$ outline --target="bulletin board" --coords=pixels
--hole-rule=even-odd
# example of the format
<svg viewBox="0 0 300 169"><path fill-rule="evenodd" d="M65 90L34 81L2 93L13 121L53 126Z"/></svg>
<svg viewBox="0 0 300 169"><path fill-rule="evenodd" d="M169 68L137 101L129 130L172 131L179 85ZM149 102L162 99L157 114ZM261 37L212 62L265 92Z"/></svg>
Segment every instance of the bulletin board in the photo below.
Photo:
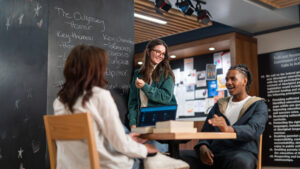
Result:
<svg viewBox="0 0 300 169"><path fill-rule="evenodd" d="M171 67L175 76L175 87L174 92L178 106L176 119L181 120L185 120L204 121L211 107L216 103L218 99L229 96L228 92L225 85L225 77L228 70L230 66L230 51L222 51L218 52L209 54L174 60L170 61Z"/></svg>

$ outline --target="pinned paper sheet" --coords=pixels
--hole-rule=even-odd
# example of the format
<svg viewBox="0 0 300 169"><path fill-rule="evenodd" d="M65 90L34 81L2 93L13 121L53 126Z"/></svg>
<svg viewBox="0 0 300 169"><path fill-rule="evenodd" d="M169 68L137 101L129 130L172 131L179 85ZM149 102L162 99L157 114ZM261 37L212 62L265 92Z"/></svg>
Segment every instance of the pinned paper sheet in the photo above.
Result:
<svg viewBox="0 0 300 169"><path fill-rule="evenodd" d="M195 98L207 98L208 96L208 90L206 89L199 89L195 91Z"/></svg>
<svg viewBox="0 0 300 169"><path fill-rule="evenodd" d="M196 70L188 70L184 71L185 73L184 83L188 85L195 85L196 83Z"/></svg>
<svg viewBox="0 0 300 169"><path fill-rule="evenodd" d="M178 84L180 84L180 78L181 80L180 74L181 76L180 71L180 69L178 68L179 69L174 69L172 70L174 74L175 78L175 85Z"/></svg>
<svg viewBox="0 0 300 169"><path fill-rule="evenodd" d="M218 52L220 53L214 53L213 56L214 64L215 64L217 69L222 68L223 64L222 63L222 52Z"/></svg>
<svg viewBox="0 0 300 169"><path fill-rule="evenodd" d="M230 68L231 64L230 52L224 52L220 55L222 55L223 71L223 74L226 75L227 75L228 69Z"/></svg>
<svg viewBox="0 0 300 169"><path fill-rule="evenodd" d="M186 94L185 98L186 100L190 100L195 99L195 85L190 85L186 86L186 93L184 94Z"/></svg>
<svg viewBox="0 0 300 169"><path fill-rule="evenodd" d="M194 111L197 112L205 112L206 110L206 101L204 100L195 100L194 103Z"/></svg>
<svg viewBox="0 0 300 169"><path fill-rule="evenodd" d="M177 85L179 86L175 86L174 92L176 100L177 100L177 106L178 104L176 116L178 118L179 116L183 116L185 113L185 93L186 89L184 85Z"/></svg>
<svg viewBox="0 0 300 169"><path fill-rule="evenodd" d="M206 86L206 71L198 71L196 74L196 83L197 87L201 87Z"/></svg>
<svg viewBox="0 0 300 169"><path fill-rule="evenodd" d="M223 73L222 75L218 75L217 78L217 89L218 91L225 90L226 90L226 81L225 77L226 77Z"/></svg>
<svg viewBox="0 0 300 169"><path fill-rule="evenodd" d="M215 98L209 98L205 99L206 104L205 102L206 108L205 113L208 114L210 110L214 105L215 104L214 99Z"/></svg>
<svg viewBox="0 0 300 169"><path fill-rule="evenodd" d="M185 59L184 60L184 71L193 70L194 68L193 64L194 66L194 58L187 58Z"/></svg>
<svg viewBox="0 0 300 169"><path fill-rule="evenodd" d="M194 106L194 101L186 101L185 104L185 111L184 116L194 116L195 115Z"/></svg>

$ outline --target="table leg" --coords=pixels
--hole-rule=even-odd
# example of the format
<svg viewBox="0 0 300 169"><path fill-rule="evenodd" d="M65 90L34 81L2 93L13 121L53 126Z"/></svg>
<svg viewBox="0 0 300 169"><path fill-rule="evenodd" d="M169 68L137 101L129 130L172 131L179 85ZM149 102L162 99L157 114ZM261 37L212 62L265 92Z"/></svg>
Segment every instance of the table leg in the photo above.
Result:
<svg viewBox="0 0 300 169"><path fill-rule="evenodd" d="M179 145L180 141L174 140L170 141L169 142L169 148L168 146L169 152L171 157L176 158L178 159L179 157Z"/></svg>

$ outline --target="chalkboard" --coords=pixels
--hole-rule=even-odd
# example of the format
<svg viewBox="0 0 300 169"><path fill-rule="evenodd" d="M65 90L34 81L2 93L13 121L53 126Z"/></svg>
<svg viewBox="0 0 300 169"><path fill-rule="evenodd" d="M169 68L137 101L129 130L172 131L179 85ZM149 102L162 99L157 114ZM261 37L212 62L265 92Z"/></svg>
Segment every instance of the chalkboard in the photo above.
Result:
<svg viewBox="0 0 300 169"><path fill-rule="evenodd" d="M35 169L45 168L45 152L46 146L43 121L42 117L46 112L46 106L47 64L47 46L48 42L47 38L48 8L48 2L43 0L22 0L1 0L0 3L0 97L0 169L14 169L18 168Z"/></svg>
<svg viewBox="0 0 300 169"><path fill-rule="evenodd" d="M259 55L258 60L260 82L259 80L260 88L260 96L266 99L268 105L269 117L263 136L263 149L262 164L265 166L299 167L300 165L300 110L300 48L292 49L268 53Z"/></svg>
<svg viewBox="0 0 300 169"><path fill-rule="evenodd" d="M62 73L65 60L71 48L79 44L90 44L98 46L105 49L109 52L109 60L106 74L109 84L107 87L111 91L120 111L120 117L124 123L127 112L127 103L129 86L133 69L134 30L133 9L133 0L128 1L120 0L88 0L90 1L74 0L65 1L57 0L52 0L49 5L49 44L48 67L48 85L47 114L53 114L52 104L57 95L59 88L64 82Z"/></svg>
<svg viewBox="0 0 300 169"><path fill-rule="evenodd" d="M49 168L43 119L43 115L53 113L52 105L60 86L63 82L62 72L65 60L72 47L78 44L90 44L105 48L109 53L109 61L106 74L109 84L107 88L111 91L120 111L120 116L123 122L126 122L128 92L133 68L134 29L133 16L133 0L91 0L87 1L77 0L67 0L63 1L57 0L0 0L0 101L0 168L11 169L21 168L30 169L38 169Z"/></svg>

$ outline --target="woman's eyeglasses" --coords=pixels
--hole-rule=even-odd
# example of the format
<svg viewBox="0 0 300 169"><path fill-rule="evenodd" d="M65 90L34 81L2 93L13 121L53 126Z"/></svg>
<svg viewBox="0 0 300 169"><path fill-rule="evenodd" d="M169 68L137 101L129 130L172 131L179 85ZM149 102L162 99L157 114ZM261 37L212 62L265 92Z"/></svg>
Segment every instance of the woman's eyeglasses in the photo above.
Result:
<svg viewBox="0 0 300 169"><path fill-rule="evenodd" d="M165 57L165 53L162 52L158 50L154 49L151 50L154 51L156 55L158 55L164 57Z"/></svg>

